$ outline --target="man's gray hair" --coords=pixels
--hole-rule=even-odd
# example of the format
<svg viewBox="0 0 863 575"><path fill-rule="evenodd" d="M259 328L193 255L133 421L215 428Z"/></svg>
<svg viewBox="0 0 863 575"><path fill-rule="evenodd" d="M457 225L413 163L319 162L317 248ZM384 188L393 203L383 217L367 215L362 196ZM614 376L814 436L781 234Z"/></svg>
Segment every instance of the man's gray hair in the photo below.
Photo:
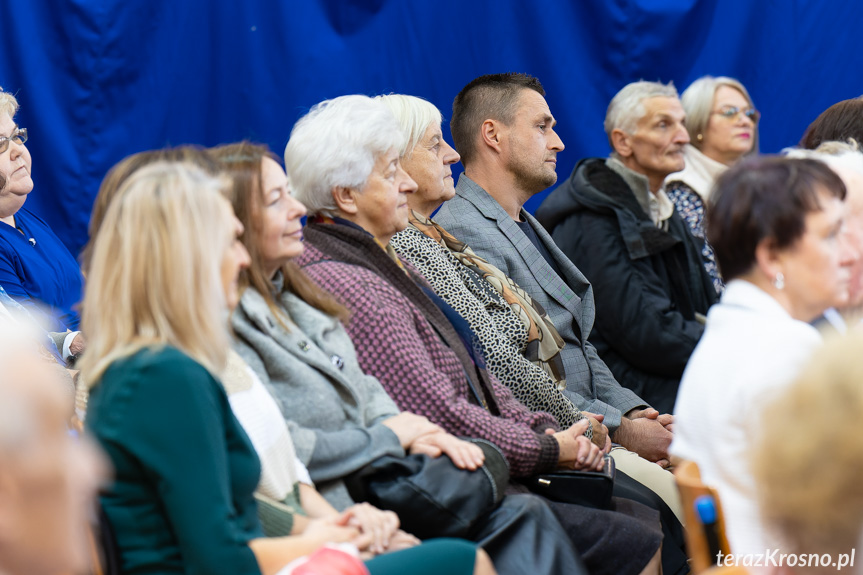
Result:
<svg viewBox="0 0 863 575"><path fill-rule="evenodd" d="M361 189L369 178L377 157L392 148L400 149L404 139L398 123L385 104L363 95L348 95L318 103L294 125L284 153L285 166L294 196L306 206L309 215L323 215L333 217L339 214L332 192L336 188Z"/></svg>
<svg viewBox="0 0 863 575"><path fill-rule="evenodd" d="M638 121L647 113L642 101L654 97L678 97L678 92L671 81L668 85L657 82L639 81L628 84L613 97L608 107L604 123L604 128L610 145L613 149L611 134L613 130L619 129L628 134L635 133Z"/></svg>

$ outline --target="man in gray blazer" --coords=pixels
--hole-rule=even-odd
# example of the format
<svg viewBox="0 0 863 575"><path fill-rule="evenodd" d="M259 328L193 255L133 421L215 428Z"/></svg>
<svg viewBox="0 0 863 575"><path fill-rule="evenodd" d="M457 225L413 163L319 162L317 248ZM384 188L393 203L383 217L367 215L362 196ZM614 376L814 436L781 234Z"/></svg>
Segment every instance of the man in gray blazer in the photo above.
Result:
<svg viewBox="0 0 863 575"><path fill-rule="evenodd" d="M508 275L544 307L566 344L561 353L566 372L567 394L582 411L601 415L614 441L647 460L666 465L673 424L672 415L660 414L630 390L620 386L588 340L595 316L594 297L590 283L558 248L544 229L523 207L528 198L556 183L556 156L565 146L554 131L555 121L544 98L545 91L537 79L521 74L497 74L478 78L467 85L454 100L451 133L465 169L458 182L455 197L444 204L434 220ZM666 499L676 499L671 475L656 466L643 466L643 460L632 453L617 454L618 467L645 483ZM633 459L641 461L637 466L644 474L626 468L620 464ZM663 487L657 488L643 474L652 476Z"/></svg>

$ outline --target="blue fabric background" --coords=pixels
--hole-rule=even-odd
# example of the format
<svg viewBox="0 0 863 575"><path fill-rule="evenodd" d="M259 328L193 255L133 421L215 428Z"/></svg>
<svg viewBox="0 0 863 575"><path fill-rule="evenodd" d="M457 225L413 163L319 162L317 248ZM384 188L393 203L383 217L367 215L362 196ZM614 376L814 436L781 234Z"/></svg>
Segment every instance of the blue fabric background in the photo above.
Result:
<svg viewBox="0 0 863 575"><path fill-rule="evenodd" d="M566 178L579 158L609 152L601 124L608 101L625 83L640 79L673 81L681 90L702 74L731 75L745 83L762 113L761 151L775 152L798 141L809 122L831 103L863 94L863 80L858 63L863 2L849 0L337 0L0 0L0 86L19 95L19 124L29 129L35 187L27 205L47 220L75 254L83 246L92 201L102 177L113 164L132 152L185 143L213 145L245 138L265 142L281 155L293 123L316 101L348 93L408 93L429 99L449 117L453 96L469 81L480 74L513 71L532 73L543 82L566 149L559 157L559 177ZM536 208L539 195L527 205Z"/></svg>

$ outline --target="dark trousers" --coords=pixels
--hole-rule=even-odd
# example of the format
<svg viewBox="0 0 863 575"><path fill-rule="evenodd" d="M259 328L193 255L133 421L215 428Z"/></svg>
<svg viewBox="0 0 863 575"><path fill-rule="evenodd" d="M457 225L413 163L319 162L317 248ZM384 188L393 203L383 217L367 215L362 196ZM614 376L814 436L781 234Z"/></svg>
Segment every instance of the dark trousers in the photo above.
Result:
<svg viewBox="0 0 863 575"><path fill-rule="evenodd" d="M541 497L529 494L515 494L506 496L497 508L493 510L477 528L470 538L478 543L490 556L499 575L587 575L588 571L579 557L567 532L562 527L549 507Z"/></svg>
<svg viewBox="0 0 863 575"><path fill-rule="evenodd" d="M659 496L642 484L619 470L616 473L613 493L615 497L623 498L643 504L659 512L663 535L662 564L664 575L683 575L690 572L685 549L685 535L683 526L669 507Z"/></svg>

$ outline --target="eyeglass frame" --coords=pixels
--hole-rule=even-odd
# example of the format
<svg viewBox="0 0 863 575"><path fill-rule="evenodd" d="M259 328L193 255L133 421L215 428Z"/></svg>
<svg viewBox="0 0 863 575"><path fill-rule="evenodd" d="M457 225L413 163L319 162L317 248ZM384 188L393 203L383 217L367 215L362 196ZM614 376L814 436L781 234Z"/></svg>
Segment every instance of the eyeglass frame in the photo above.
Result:
<svg viewBox="0 0 863 575"><path fill-rule="evenodd" d="M710 113L713 114L718 115L728 120L736 121L741 114L745 116L756 125L760 122L761 113L757 109L751 106L745 108L741 108L737 106L727 105L722 107L719 111L714 111Z"/></svg>
<svg viewBox="0 0 863 575"><path fill-rule="evenodd" d="M0 154L5 153L9 147L10 142L14 142L22 146L28 139L27 129L25 128L16 127L15 131L9 136L0 136Z"/></svg>

